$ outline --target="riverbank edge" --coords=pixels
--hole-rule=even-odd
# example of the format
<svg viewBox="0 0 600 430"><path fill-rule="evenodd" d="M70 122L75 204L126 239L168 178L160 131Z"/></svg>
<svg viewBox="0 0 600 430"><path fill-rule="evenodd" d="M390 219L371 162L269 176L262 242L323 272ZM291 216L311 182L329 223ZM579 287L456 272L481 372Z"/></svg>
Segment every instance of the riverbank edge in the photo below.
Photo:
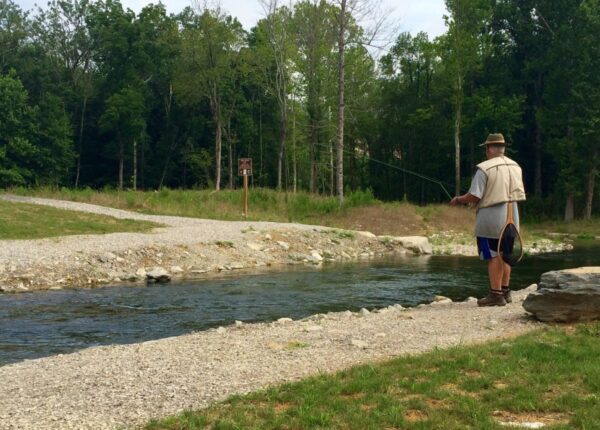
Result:
<svg viewBox="0 0 600 430"><path fill-rule="evenodd" d="M468 256L477 256L474 237L451 231L434 233L428 238L421 236L378 236L369 232L291 223L221 221L182 217L142 214L104 206L60 200L4 195L0 195L1 200L48 206L73 211L99 214L119 219L150 221L162 226L145 233L116 233L101 235L84 235L32 240L0 240L0 293L15 293L42 290L57 290L65 288L90 288L121 285L144 286L153 281L175 280L179 281L202 280L233 271L248 273L267 270L283 270L291 265L319 266L330 263L363 261L395 255L426 254ZM572 249L572 245L565 240L542 239L525 248L527 253L558 252Z"/></svg>
<svg viewBox="0 0 600 430"><path fill-rule="evenodd" d="M157 245L89 255L81 254L56 262L19 266L17 261L0 266L0 293L14 293L71 288L94 288L106 286L145 286L153 281L148 276L155 270L164 269L170 279L177 281L200 281L234 271L244 275L266 270L281 271L291 265L306 265L317 267L332 263L364 261L396 255L430 255L477 256L477 251L474 245L456 244L431 245L426 237L408 237L376 236L366 232L358 232L325 228L300 232L293 229L282 229L263 231L247 230L248 239L243 243L228 241L192 245L166 246ZM556 243L548 241L545 245L529 249L529 253L560 252L572 249L570 243ZM36 241L31 241L34 247Z"/></svg>
<svg viewBox="0 0 600 430"><path fill-rule="evenodd" d="M366 232L307 226L302 230L295 228L256 229L251 226L241 230L243 239L175 245L163 245L156 243L147 246L118 249L96 253L76 251L62 256L45 255L34 263L15 260L0 263L0 294L73 288L96 288L106 286L147 286L156 280L151 274L158 272L167 275L161 280L188 281L201 281L232 272L247 274L267 271L281 271L292 265L305 265L317 267L333 263L365 261L397 255L418 255L477 256L476 245L441 240L437 236L432 246L427 237L417 236L402 237L379 236ZM526 253L562 252L574 249L570 243L546 240L526 247ZM47 246L49 242L60 249L62 238L22 241L33 248L42 243ZM107 239L112 235L95 236L79 236L82 240Z"/></svg>

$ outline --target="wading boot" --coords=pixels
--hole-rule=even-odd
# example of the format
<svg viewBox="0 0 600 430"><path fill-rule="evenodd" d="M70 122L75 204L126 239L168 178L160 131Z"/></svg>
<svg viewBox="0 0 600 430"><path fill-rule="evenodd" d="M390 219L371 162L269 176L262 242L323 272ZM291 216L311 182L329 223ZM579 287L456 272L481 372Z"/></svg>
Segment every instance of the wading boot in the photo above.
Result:
<svg viewBox="0 0 600 430"><path fill-rule="evenodd" d="M509 287L502 287L502 291L504 298L507 303L511 303L512 301L511 291Z"/></svg>
<svg viewBox="0 0 600 430"><path fill-rule="evenodd" d="M485 297L477 300L477 304L481 307L486 306L505 306L507 303L501 290L490 290L489 294Z"/></svg>

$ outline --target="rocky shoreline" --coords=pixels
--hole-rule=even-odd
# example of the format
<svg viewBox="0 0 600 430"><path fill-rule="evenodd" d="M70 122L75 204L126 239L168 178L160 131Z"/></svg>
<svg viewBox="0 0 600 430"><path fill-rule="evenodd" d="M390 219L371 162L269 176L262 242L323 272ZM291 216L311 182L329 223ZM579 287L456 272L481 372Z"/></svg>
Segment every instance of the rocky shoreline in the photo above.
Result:
<svg viewBox="0 0 600 430"><path fill-rule="evenodd" d="M416 236L407 237L377 236L368 232L341 230L309 225L256 222L234 222L147 215L87 204L46 199L9 196L0 196L7 200L47 205L59 208L155 222L164 226L147 233L119 233L103 235L72 236L40 240L0 241L0 293L15 293L39 290L73 288L89 288L130 283L143 284L157 279L152 272L162 274L158 280L202 279L224 272L243 269L272 268L300 264L319 265L331 262L365 260L396 254L426 254L476 256L478 252L471 239L451 232L431 235L431 244L427 238ZM545 240L527 248L527 253L556 252L572 249L572 245Z"/></svg>
<svg viewBox="0 0 600 430"><path fill-rule="evenodd" d="M69 255L51 256L32 262L25 262L15 259L0 262L0 292L10 293L38 290L89 287L127 283L143 284L157 281L201 279L223 272L289 265L320 265L331 262L367 260L392 254L431 254L432 250L426 238L418 237L377 237L368 233L319 228L301 231L293 228L258 230L251 227L242 230L244 239L175 245L151 245L123 250L85 253L77 250ZM61 239L55 241L56 247L61 248ZM38 241L32 241L34 247Z"/></svg>
<svg viewBox="0 0 600 430"><path fill-rule="evenodd" d="M433 255L439 255L469 256L476 257L478 254L474 237L452 232L443 232L430 235L428 239L432 242ZM546 238L538 238L534 243L524 243L524 251L525 255L534 255L548 253L558 253L573 250L573 246L569 236L564 236L557 240L553 240Z"/></svg>
<svg viewBox="0 0 600 430"><path fill-rule="evenodd" d="M525 290L515 292L513 302L505 307L478 308L472 298L460 303L439 296L433 304L407 308L397 305L375 310L348 311L315 315L296 321L286 317L273 322L249 324L237 322L233 325L175 337L129 345L117 345L89 348L73 353L25 361L0 367L0 430L103 429L138 428L153 418L159 418L188 409L202 408L235 394L242 394L280 383L299 380L311 375L337 371L355 365L459 345L465 345L496 339L506 339L545 326L524 314L521 301L535 289L535 285Z"/></svg>

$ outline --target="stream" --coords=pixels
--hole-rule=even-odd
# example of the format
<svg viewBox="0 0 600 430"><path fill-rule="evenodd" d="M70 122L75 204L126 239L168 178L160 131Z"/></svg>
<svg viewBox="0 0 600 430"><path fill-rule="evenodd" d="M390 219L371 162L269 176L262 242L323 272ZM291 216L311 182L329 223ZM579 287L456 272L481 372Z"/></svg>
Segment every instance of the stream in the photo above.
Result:
<svg viewBox="0 0 600 430"><path fill-rule="evenodd" d="M406 307L431 302L435 295L443 295L459 301L471 296L480 297L486 294L488 287L486 264L473 257L427 256L407 256L343 264L327 264L320 268L289 266L278 272L231 273L218 278L148 286L120 286L91 289L71 289L0 295L0 365L74 351L92 346L134 343L163 338L230 324L237 320L246 322L271 321L282 317L301 318L318 313L379 308L398 303ZM597 240L586 243L577 243L574 251L560 254L547 254L528 257L513 272L512 288L517 290L539 281L540 275L546 271L583 266L600 265L600 245Z"/></svg>

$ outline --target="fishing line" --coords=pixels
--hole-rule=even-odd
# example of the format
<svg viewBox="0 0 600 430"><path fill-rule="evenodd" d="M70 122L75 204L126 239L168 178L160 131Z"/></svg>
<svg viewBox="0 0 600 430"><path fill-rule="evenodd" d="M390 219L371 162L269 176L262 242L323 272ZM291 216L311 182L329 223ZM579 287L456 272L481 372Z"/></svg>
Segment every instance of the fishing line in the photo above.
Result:
<svg viewBox="0 0 600 430"><path fill-rule="evenodd" d="M391 164L383 161L372 158L368 156L364 156L360 157L369 161L389 167L403 172L414 176L419 178L439 185L448 197L449 199L453 198L448 191L444 185L444 182L439 180L416 172L400 167ZM318 143L315 145L330 149L330 146ZM344 149L343 152L349 154L356 155L351 151Z"/></svg>

